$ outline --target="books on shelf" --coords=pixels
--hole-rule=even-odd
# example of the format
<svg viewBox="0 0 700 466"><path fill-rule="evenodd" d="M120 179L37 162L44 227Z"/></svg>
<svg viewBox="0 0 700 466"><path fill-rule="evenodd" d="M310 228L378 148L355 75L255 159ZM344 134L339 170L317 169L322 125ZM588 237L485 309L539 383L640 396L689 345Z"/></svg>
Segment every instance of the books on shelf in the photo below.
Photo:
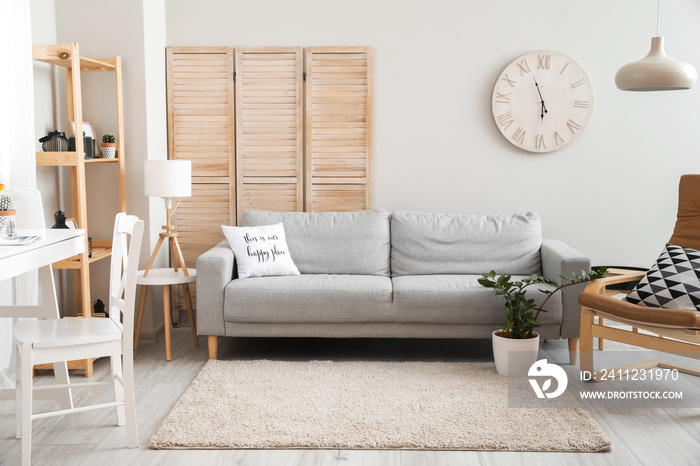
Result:
<svg viewBox="0 0 700 466"><path fill-rule="evenodd" d="M18 245L18 246L31 244L39 240L42 237L39 235L19 235L14 237L6 236L0 236L0 246L7 246Z"/></svg>

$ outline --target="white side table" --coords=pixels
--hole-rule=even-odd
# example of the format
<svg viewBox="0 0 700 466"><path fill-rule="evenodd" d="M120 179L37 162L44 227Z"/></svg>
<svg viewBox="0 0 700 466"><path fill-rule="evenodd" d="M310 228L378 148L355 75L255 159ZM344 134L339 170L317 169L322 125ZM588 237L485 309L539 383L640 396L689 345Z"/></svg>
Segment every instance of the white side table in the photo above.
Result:
<svg viewBox="0 0 700 466"><path fill-rule="evenodd" d="M188 315L193 336L195 346L199 346L189 287L189 283L195 282L197 270L189 268L187 270L189 276L185 276L182 269L176 271L172 268L159 268L157 269L151 269L146 277L144 277L144 270L139 271L137 277L137 285L141 285L141 290L134 342L134 349L138 349L138 341L140 334L144 308L147 292L147 286L159 285L163 285L164 315L166 354L166 360L171 361L170 310L170 285L175 285L182 284L186 300Z"/></svg>

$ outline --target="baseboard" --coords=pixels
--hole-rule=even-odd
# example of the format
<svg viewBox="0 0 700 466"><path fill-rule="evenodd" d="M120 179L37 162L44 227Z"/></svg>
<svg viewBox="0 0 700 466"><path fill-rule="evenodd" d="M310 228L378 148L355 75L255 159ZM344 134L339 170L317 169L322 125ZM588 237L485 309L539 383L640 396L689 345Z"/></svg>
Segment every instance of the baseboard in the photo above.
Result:
<svg viewBox="0 0 700 466"><path fill-rule="evenodd" d="M154 344L164 340L165 336L165 329L164 324L160 323L153 332L146 332L142 330L142 332L139 338L139 343ZM180 328L182 327L189 328L190 326L187 310L185 309L179 309L179 320L178 325L172 328Z"/></svg>
<svg viewBox="0 0 700 466"><path fill-rule="evenodd" d="M190 326L189 318L187 309L178 309L178 321L177 325L174 325L174 328L186 327L189 328ZM195 312L195 319L196 317L196 310Z"/></svg>
<svg viewBox="0 0 700 466"><path fill-rule="evenodd" d="M139 344L143 343L146 344L155 344L163 340L165 335L164 325L160 324L156 329L151 332L146 332L142 331L139 337Z"/></svg>
<svg viewBox="0 0 700 466"><path fill-rule="evenodd" d="M0 388L10 388L14 387L14 372L10 373L10 366L0 369Z"/></svg>

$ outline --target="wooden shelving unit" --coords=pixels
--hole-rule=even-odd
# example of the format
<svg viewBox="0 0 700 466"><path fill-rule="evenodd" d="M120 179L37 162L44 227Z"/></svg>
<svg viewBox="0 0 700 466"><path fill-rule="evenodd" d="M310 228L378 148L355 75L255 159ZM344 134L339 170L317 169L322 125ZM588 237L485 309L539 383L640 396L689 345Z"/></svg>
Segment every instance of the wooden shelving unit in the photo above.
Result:
<svg viewBox="0 0 700 466"><path fill-rule="evenodd" d="M33 60L43 62L65 68L67 92L68 121L75 122L75 135L83 134L81 79L81 72L114 72L115 80L117 128L117 157L112 159L97 158L85 160L82 155L84 151L83 138L75 137L76 152L36 152L36 166L68 167L70 170L72 215L77 227L89 231L87 214L86 165L97 164L116 164L119 178L119 210L126 213L125 161L121 57L105 58L89 58L80 56L78 44L72 43L68 45L33 45ZM110 256L112 248L111 241L93 241L93 250L92 257L88 257L87 239L90 234L86 234L85 253L54 264L55 269L74 269L75 281L76 316L91 317L90 278L90 264ZM88 378L92 372L92 360L74 362L68 367L85 369Z"/></svg>

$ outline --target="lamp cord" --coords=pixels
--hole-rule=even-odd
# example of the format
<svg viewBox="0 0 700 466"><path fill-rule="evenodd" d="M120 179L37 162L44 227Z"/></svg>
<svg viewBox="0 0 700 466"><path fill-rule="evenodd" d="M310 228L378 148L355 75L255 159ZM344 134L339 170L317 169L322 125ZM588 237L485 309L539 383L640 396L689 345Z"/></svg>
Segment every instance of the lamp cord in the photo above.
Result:
<svg viewBox="0 0 700 466"><path fill-rule="evenodd" d="M171 218L174 215L178 208L180 203L180 198L177 198L177 203L175 207L171 212Z"/></svg>
<svg viewBox="0 0 700 466"><path fill-rule="evenodd" d="M657 15L657 27L656 36L659 37L659 33L660 17L660 8L661 0L658 0Z"/></svg>

